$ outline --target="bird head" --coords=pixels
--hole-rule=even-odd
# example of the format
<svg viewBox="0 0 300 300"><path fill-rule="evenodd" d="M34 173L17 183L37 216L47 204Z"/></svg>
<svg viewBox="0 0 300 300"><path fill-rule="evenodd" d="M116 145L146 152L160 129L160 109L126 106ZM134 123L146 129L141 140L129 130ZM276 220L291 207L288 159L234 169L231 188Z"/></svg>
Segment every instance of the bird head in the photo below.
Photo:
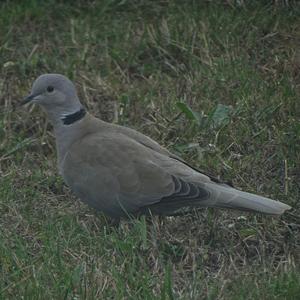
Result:
<svg viewBox="0 0 300 300"><path fill-rule="evenodd" d="M64 76L59 74L45 74L38 77L34 82L32 86L31 92L28 96L24 98L20 104L35 103L43 107L48 114L52 120L62 119L68 115L73 114L82 109L82 106L78 98L76 90L74 85L71 80Z"/></svg>

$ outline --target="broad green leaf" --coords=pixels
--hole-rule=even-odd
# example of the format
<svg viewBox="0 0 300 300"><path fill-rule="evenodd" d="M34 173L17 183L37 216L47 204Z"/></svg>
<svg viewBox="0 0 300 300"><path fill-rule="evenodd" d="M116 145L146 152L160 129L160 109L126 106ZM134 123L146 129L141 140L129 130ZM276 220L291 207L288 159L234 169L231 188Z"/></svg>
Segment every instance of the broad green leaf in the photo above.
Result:
<svg viewBox="0 0 300 300"><path fill-rule="evenodd" d="M239 233L242 238L245 238L251 236L256 236L257 233L255 229L249 228L243 228L245 229L241 229L240 228Z"/></svg>
<svg viewBox="0 0 300 300"><path fill-rule="evenodd" d="M199 124L200 124L201 120L201 116L196 112L193 111L186 103L182 102L177 102L176 105L185 115L188 119L195 121Z"/></svg>
<svg viewBox="0 0 300 300"><path fill-rule="evenodd" d="M209 114L209 118L213 127L219 127L224 126L228 124L230 120L230 115L232 111L232 107L230 106L225 105L221 104L218 104L216 108Z"/></svg>

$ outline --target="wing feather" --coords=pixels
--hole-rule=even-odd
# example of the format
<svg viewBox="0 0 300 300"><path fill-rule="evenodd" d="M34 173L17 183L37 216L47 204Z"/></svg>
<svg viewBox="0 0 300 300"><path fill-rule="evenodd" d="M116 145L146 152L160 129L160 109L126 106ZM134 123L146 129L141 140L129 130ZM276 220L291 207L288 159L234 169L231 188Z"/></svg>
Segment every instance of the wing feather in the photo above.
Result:
<svg viewBox="0 0 300 300"><path fill-rule="evenodd" d="M145 210L154 208L162 213L167 209L168 213L179 206L191 205L200 198L208 198L208 193L203 188L195 184L187 181L174 174L169 170L160 165L157 155L163 156L163 154L154 153L153 150L121 134L116 134L113 136L94 134L96 135L90 135L74 144L68 152L64 160L63 175L67 183L75 193L81 200L106 213L113 216L125 215L123 213L137 213Z"/></svg>

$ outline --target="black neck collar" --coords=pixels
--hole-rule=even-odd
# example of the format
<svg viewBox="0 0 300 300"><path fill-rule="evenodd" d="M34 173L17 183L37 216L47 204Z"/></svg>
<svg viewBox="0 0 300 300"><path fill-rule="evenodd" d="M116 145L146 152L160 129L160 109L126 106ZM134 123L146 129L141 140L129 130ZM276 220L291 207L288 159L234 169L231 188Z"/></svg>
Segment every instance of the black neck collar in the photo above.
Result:
<svg viewBox="0 0 300 300"><path fill-rule="evenodd" d="M64 125L70 125L80 120L86 115L86 112L85 108L82 107L80 110L74 113L64 116L62 119Z"/></svg>

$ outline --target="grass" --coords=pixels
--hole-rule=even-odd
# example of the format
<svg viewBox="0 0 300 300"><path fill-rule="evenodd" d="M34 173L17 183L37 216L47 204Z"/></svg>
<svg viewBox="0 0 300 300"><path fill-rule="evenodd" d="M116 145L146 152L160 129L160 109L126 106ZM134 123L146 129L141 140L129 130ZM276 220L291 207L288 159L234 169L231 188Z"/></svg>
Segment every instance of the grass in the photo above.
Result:
<svg viewBox="0 0 300 300"><path fill-rule="evenodd" d="M299 202L300 162L300 51L300 8L296 1L220 1L75 1L2 1L0 11L0 215L0 299L267 299L298 299L300 292L300 206ZM289 203L294 209L279 218L221 210L203 210L175 218L123 221L119 227L112 227L105 218L77 201L57 173L54 136L44 114L36 107L20 109L17 102L29 92L33 79L46 71L65 74L75 81L81 98L90 111L106 120L133 127L152 137L196 166L216 174L245 190L262 194Z"/></svg>

